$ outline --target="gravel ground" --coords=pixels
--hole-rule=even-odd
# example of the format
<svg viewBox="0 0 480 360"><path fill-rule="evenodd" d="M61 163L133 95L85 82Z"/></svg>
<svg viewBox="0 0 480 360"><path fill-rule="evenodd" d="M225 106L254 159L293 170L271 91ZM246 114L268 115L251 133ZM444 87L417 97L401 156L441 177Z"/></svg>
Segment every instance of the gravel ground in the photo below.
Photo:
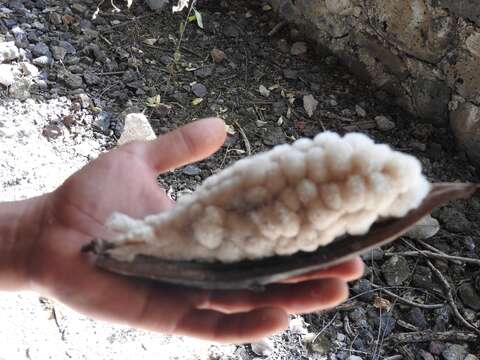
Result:
<svg viewBox="0 0 480 360"><path fill-rule="evenodd" d="M194 119L215 114L223 117L229 126L229 136L224 146L211 158L164 175L159 180L174 198L192 190L205 178L240 158L304 136L312 136L326 128L340 132L359 131L418 157L431 181L479 181L478 174L465 155L457 151L449 129L422 123L399 110L385 93L375 91L351 75L330 54L314 54L297 30L279 22L273 17L267 2L231 2L199 0L196 5L203 18L203 30L194 22L188 23L180 44L179 24L185 22L185 13L172 15L170 11L153 12L137 1L129 11L121 2L121 12L114 11L110 2L104 2L95 20L96 1L40 0L0 0L0 201L19 200L53 190L67 177L101 152L114 146L123 129L124 116L131 112L145 112L156 134L161 134ZM473 326L480 327L480 273L478 264L480 244L480 200L455 202L435 211L419 231L363 257L368 267L364 277L351 285L351 298L339 308L292 319L291 329L260 344L218 346L187 338L161 336L88 319L49 299L39 298L37 294L0 293L0 359L196 359L249 360L260 357L270 359L318 359L361 360L374 359L475 360L480 352L473 330L459 321L458 313ZM465 259L431 258L431 268L426 258L405 253L417 249L448 253ZM437 268L452 289L453 304L448 302L448 294L435 272Z"/></svg>

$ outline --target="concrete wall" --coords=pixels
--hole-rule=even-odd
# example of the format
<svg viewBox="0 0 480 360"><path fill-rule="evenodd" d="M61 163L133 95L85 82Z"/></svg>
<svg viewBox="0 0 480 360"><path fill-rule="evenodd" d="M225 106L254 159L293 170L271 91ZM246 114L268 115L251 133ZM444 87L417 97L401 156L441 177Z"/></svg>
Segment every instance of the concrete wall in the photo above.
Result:
<svg viewBox="0 0 480 360"><path fill-rule="evenodd" d="M295 24L322 47L327 48L341 59L353 72L384 90L395 95L400 105L412 113L435 124L446 124L450 122L459 144L476 164L480 165L480 1L474 0L270 0L273 6L280 16Z"/></svg>

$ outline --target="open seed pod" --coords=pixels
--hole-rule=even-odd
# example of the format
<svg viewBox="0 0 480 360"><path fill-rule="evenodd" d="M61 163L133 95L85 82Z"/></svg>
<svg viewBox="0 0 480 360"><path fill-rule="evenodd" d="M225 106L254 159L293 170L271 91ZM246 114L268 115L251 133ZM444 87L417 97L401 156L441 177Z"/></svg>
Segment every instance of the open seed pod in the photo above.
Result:
<svg viewBox="0 0 480 360"><path fill-rule="evenodd" d="M123 214L114 213L106 225L118 235L110 240L95 240L90 248L97 254L96 265L116 273L195 287L223 289L258 288L268 284L333 265L398 238L436 207L450 200L470 196L479 188L473 184L430 184L421 173L421 167L417 158L392 150L389 146L377 144L362 134L349 134L343 137L326 131L313 139L300 139L293 144L279 146L270 151L244 159L208 179L189 197L181 199L171 211L150 215L143 219L133 219Z"/></svg>

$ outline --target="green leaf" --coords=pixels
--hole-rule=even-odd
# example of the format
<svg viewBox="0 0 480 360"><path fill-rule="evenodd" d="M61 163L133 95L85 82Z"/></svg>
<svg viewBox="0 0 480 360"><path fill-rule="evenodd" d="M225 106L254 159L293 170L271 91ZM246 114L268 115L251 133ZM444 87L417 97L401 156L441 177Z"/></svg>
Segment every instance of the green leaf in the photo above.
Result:
<svg viewBox="0 0 480 360"><path fill-rule="evenodd" d="M193 11L194 11L197 23L197 24L201 29L205 28L203 26L203 19L201 13L194 8L193 7Z"/></svg>
<svg viewBox="0 0 480 360"><path fill-rule="evenodd" d="M160 95L155 95L157 96L149 97L147 98L145 104L146 106L155 108L159 106L161 103L161 99Z"/></svg>
<svg viewBox="0 0 480 360"><path fill-rule="evenodd" d="M194 106L196 106L200 104L203 100L203 98L194 98L191 103Z"/></svg>

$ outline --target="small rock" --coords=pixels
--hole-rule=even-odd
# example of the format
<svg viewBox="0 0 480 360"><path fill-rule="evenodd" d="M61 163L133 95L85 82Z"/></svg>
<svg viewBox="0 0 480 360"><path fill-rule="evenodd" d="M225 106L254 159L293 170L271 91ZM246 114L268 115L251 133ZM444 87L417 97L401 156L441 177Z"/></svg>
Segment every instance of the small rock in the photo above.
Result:
<svg viewBox="0 0 480 360"><path fill-rule="evenodd" d="M277 42L277 46L280 51L284 53L288 53L289 51L289 46L287 40L282 38Z"/></svg>
<svg viewBox="0 0 480 360"><path fill-rule="evenodd" d="M304 54L307 52L307 44L304 42L296 42L291 46L290 50L290 54L296 56Z"/></svg>
<svg viewBox="0 0 480 360"><path fill-rule="evenodd" d="M160 63L162 63L164 65L168 65L172 63L172 58L170 56L166 55L162 55L159 59Z"/></svg>
<svg viewBox="0 0 480 360"><path fill-rule="evenodd" d="M277 101L272 104L272 111L274 115L279 116L285 114L288 108L285 102L281 101Z"/></svg>
<svg viewBox="0 0 480 360"><path fill-rule="evenodd" d="M468 354L465 358L464 360L479 360L478 357L473 354Z"/></svg>
<svg viewBox="0 0 480 360"><path fill-rule="evenodd" d="M33 65L28 62L21 62L20 65L22 70L25 75L34 77L38 75L39 71L37 67Z"/></svg>
<svg viewBox="0 0 480 360"><path fill-rule="evenodd" d="M206 78L211 76L213 72L214 67L212 66L205 66L201 68L194 71L194 75L200 78Z"/></svg>
<svg viewBox="0 0 480 360"><path fill-rule="evenodd" d="M347 357L346 360L364 360L359 356L355 355L351 355Z"/></svg>
<svg viewBox="0 0 480 360"><path fill-rule="evenodd" d="M301 316L300 316L290 320L289 324L289 328L292 333L295 334L304 334L308 333L308 331L306 327L307 326L305 322Z"/></svg>
<svg viewBox="0 0 480 360"><path fill-rule="evenodd" d="M261 136L264 144L269 146L273 146L285 143L285 134L281 128L279 127L276 127L272 128L267 130L269 131L262 132Z"/></svg>
<svg viewBox="0 0 480 360"><path fill-rule="evenodd" d="M473 286L472 284L468 283L463 283L458 289L459 295L464 305L474 310L479 311L480 311L480 295Z"/></svg>
<svg viewBox="0 0 480 360"><path fill-rule="evenodd" d="M429 345L429 352L435 355L440 355L445 348L445 344L443 342L435 341L431 341Z"/></svg>
<svg viewBox="0 0 480 360"><path fill-rule="evenodd" d="M59 14L55 12L53 12L49 14L49 22L52 24L57 25L61 25L62 23L62 16Z"/></svg>
<svg viewBox="0 0 480 360"><path fill-rule="evenodd" d="M452 207L444 207L438 211L438 217L441 222L445 224L446 229L452 232L465 234L466 233L471 233L472 225L462 212Z"/></svg>
<svg viewBox="0 0 480 360"><path fill-rule="evenodd" d="M67 86L71 89L76 89L82 87L83 83L83 80L81 76L76 74L73 74L69 72L67 72L64 77L64 81Z"/></svg>
<svg viewBox="0 0 480 360"><path fill-rule="evenodd" d="M381 270L386 282L390 286L397 286L402 284L410 275L410 271L407 260L401 256L393 256L383 264Z"/></svg>
<svg viewBox="0 0 480 360"><path fill-rule="evenodd" d="M420 349L417 355L417 359L420 360L435 360L434 356L430 353L422 349Z"/></svg>
<svg viewBox="0 0 480 360"><path fill-rule="evenodd" d="M13 71L13 67L10 65L4 64L0 64L0 84L6 87L11 86L15 81L15 79Z"/></svg>
<svg viewBox="0 0 480 360"><path fill-rule="evenodd" d="M358 296L359 299L368 303L372 301L373 297L372 287L370 281L366 279L361 279L357 281L356 281L351 288L351 291Z"/></svg>
<svg viewBox="0 0 480 360"><path fill-rule="evenodd" d="M11 31L15 38L15 45L20 48L27 48L29 44L28 40L27 35L24 30L17 26L11 29Z"/></svg>
<svg viewBox="0 0 480 360"><path fill-rule="evenodd" d="M388 337L392 333L395 328L396 324L396 320L395 320L390 313L383 313L379 316L378 312L374 310L369 312L369 316L371 319L374 327L376 331L380 331L383 336Z"/></svg>
<svg viewBox="0 0 480 360"><path fill-rule="evenodd" d="M13 41L9 41L7 42L0 42L0 63L13 60L19 57L19 50Z"/></svg>
<svg viewBox="0 0 480 360"><path fill-rule="evenodd" d="M50 58L47 56L39 56L41 57L34 58L32 61L33 64L40 66L44 66L49 64L50 62Z"/></svg>
<svg viewBox="0 0 480 360"><path fill-rule="evenodd" d="M415 273L414 273L412 281L413 281L413 285L421 288L428 289L432 289L435 285L433 281L432 274L430 268L423 266L417 266L415 269Z"/></svg>
<svg viewBox="0 0 480 360"><path fill-rule="evenodd" d="M109 129L111 120L112 118L112 114L104 111L101 111L96 115L92 125L94 129L95 129L101 132L106 135L109 133Z"/></svg>
<svg viewBox="0 0 480 360"><path fill-rule="evenodd" d="M360 321L365 319L366 317L366 312L364 308L356 308L353 310L348 314L350 319L355 322L360 322Z"/></svg>
<svg viewBox="0 0 480 360"><path fill-rule="evenodd" d="M355 111L358 116L364 118L362 117L366 117L367 113L366 112L360 105L356 105L355 107Z"/></svg>
<svg viewBox="0 0 480 360"><path fill-rule="evenodd" d="M38 42L31 50L33 55L37 57L46 56L50 56L51 54L49 47L44 43L42 42Z"/></svg>
<svg viewBox="0 0 480 360"><path fill-rule="evenodd" d="M441 331L446 331L448 327L450 320L450 309L448 306L444 306L444 307L437 309L434 310L435 317L435 322L433 328L433 330L438 332Z"/></svg>
<svg viewBox="0 0 480 360"><path fill-rule="evenodd" d="M328 354L332 348L333 344L329 338L326 334L321 334L318 336L315 334L313 334L313 338L310 339L308 346L310 350L321 355Z"/></svg>
<svg viewBox="0 0 480 360"><path fill-rule="evenodd" d="M123 132L120 137L118 141L118 145L122 145L128 143L132 141L139 141L152 140L157 138L152 128L145 115L141 113L133 113L126 116L125 121Z"/></svg>
<svg viewBox="0 0 480 360"><path fill-rule="evenodd" d="M293 70L289 69L285 69L284 68L283 73L284 78L291 80L296 80L298 77L298 71Z"/></svg>
<svg viewBox="0 0 480 360"><path fill-rule="evenodd" d="M72 115L67 115L63 117L62 121L65 126L69 128L73 126L74 125L76 121L74 116Z"/></svg>
<svg viewBox="0 0 480 360"><path fill-rule="evenodd" d="M207 89L204 84L199 83L195 83L192 87L192 92L198 97L203 98L208 93Z"/></svg>
<svg viewBox="0 0 480 360"><path fill-rule="evenodd" d="M9 89L9 95L14 98L21 100L25 100L30 97L30 93L29 91L31 84L30 80L23 78L15 82Z"/></svg>
<svg viewBox="0 0 480 360"><path fill-rule="evenodd" d="M314 96L310 94L308 95L303 96L303 105L304 109L309 117L312 117L318 105L318 101L313 97Z"/></svg>
<svg viewBox="0 0 480 360"><path fill-rule="evenodd" d="M200 174L201 173L201 169L197 166L193 165L186 165L182 170L182 172L186 175L191 176L195 176Z"/></svg>
<svg viewBox="0 0 480 360"><path fill-rule="evenodd" d="M225 53L222 50L215 48L213 49L212 49L210 54L212 58L212 60L216 63L221 63L226 57Z"/></svg>
<svg viewBox="0 0 480 360"><path fill-rule="evenodd" d="M223 31L224 35L228 37L237 37L241 34L240 33L237 27L233 25L230 24L226 26Z"/></svg>
<svg viewBox="0 0 480 360"><path fill-rule="evenodd" d="M267 338L261 341L257 342L251 344L251 348L253 352L257 355L262 356L269 356L274 350L274 345L272 341Z"/></svg>
<svg viewBox="0 0 480 360"><path fill-rule="evenodd" d="M446 360L464 360L467 354L466 347L461 345L456 344L452 344L448 346L442 351L442 357Z"/></svg>
<svg viewBox="0 0 480 360"><path fill-rule="evenodd" d="M42 135L46 137L48 139L55 139L62 135L62 130L57 125L53 124L49 124L44 127L42 131Z"/></svg>
<svg viewBox="0 0 480 360"><path fill-rule="evenodd" d="M91 101L88 95L83 93L79 94L78 94L71 100L74 102L76 102L80 104L82 108L86 109L87 108L91 105Z"/></svg>
<svg viewBox="0 0 480 360"><path fill-rule="evenodd" d="M71 7L73 12L77 13L78 14L84 14L87 9L88 8L84 5L78 2L75 2Z"/></svg>
<svg viewBox="0 0 480 360"><path fill-rule="evenodd" d="M428 239L432 237L437 234L440 229L439 221L429 215L428 215L418 221L414 227L405 234L405 236L409 237L416 240L423 240Z"/></svg>
<svg viewBox="0 0 480 360"><path fill-rule="evenodd" d="M382 260L384 257L384 250L380 248L375 248L366 253L360 256L365 262L369 262L373 260L376 261Z"/></svg>
<svg viewBox="0 0 480 360"><path fill-rule="evenodd" d="M264 85L260 85L258 90L261 95L265 97L269 97L270 96L270 92Z"/></svg>
<svg viewBox="0 0 480 360"><path fill-rule="evenodd" d="M55 60L62 61L65 57L67 55L67 51L65 48L58 46L51 46L51 51L52 55Z"/></svg>
<svg viewBox="0 0 480 360"><path fill-rule="evenodd" d="M392 130L396 127L395 123L385 116L376 116L375 119L376 125L379 130L384 131L388 131Z"/></svg>
<svg viewBox="0 0 480 360"><path fill-rule="evenodd" d="M146 0L146 2L148 6L151 10L157 10L162 9L170 2L167 0Z"/></svg>
<svg viewBox="0 0 480 360"><path fill-rule="evenodd" d="M89 72L85 72L83 76L84 79L86 84L89 85L95 85L101 83L101 78L95 74Z"/></svg>
<svg viewBox="0 0 480 360"><path fill-rule="evenodd" d="M421 330L427 329L428 325L428 324L424 314L422 310L418 308L412 308L407 314L407 321Z"/></svg>
<svg viewBox="0 0 480 360"><path fill-rule="evenodd" d="M427 147L426 146L425 144L421 142L416 140L412 140L409 144L409 146L413 148L415 150L422 151L420 152L425 152Z"/></svg>

